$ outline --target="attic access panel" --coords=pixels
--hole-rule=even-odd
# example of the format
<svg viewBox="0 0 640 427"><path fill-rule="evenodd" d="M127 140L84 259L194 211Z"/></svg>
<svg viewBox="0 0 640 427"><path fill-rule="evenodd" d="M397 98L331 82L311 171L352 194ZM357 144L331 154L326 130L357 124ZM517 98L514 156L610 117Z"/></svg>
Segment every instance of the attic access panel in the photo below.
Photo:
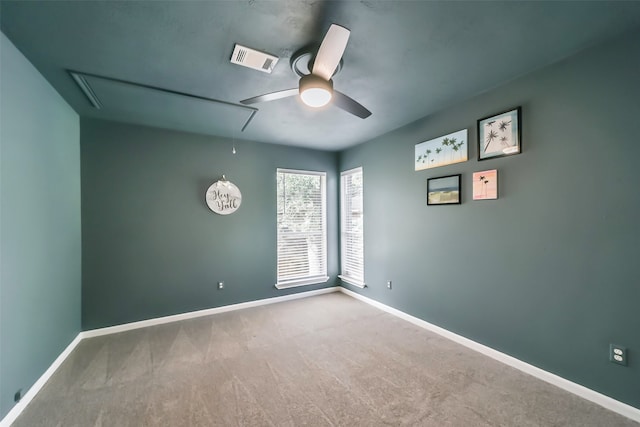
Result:
<svg viewBox="0 0 640 427"><path fill-rule="evenodd" d="M237 136L253 117L257 109L220 100L134 83L106 77L76 72L69 72L95 109L91 116L98 118L188 132L227 137Z"/></svg>

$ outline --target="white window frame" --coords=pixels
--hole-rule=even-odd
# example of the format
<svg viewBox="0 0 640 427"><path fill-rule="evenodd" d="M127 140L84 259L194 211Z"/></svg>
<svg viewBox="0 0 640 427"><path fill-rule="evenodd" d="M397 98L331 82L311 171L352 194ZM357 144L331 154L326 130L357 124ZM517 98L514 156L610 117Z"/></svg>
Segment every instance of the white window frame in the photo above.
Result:
<svg viewBox="0 0 640 427"><path fill-rule="evenodd" d="M359 214L364 220L364 213L363 196L364 192L363 171L361 166L356 168L341 172L340 187L341 222L340 227L341 257L341 273L339 277L342 281L360 288L365 288L364 273L364 223L362 223L362 227L359 231L360 237L362 244L359 260L357 260L361 266L361 275L355 275L346 267L353 262L348 261L347 256L354 257L354 251L348 247L348 242L354 242L352 237L347 234L352 234L357 231L350 230L348 225L347 216L353 214L354 210L347 212L348 207L354 208L351 204L346 202L346 192L345 188L346 182L346 177L358 174L362 176L361 193L361 204Z"/></svg>
<svg viewBox="0 0 640 427"><path fill-rule="evenodd" d="M324 283L328 281L329 277L327 273L327 236L326 183L326 172L287 169L277 168L276 185L280 174L293 174L317 176L320 177L321 188L322 214L321 224L322 232L321 242L322 246L322 256L324 257L322 271L318 274L290 278L280 277L279 273L280 269L281 254L279 249L284 236L291 235L290 233L283 233L280 229L278 223L278 212L276 212L277 242L277 254L276 275L277 277L275 287L278 289L285 289L293 287ZM276 187L276 198L280 196Z"/></svg>

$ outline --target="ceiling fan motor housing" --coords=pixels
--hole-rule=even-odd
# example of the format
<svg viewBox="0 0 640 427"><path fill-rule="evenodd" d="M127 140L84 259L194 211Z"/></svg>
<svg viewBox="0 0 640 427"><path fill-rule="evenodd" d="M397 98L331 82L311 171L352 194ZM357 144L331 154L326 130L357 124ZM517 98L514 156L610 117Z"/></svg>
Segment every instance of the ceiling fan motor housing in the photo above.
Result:
<svg viewBox="0 0 640 427"><path fill-rule="evenodd" d="M311 74L301 77L299 84L299 93L304 103L312 107L320 107L326 105L331 99L333 95L333 84L332 80L327 80L313 74Z"/></svg>

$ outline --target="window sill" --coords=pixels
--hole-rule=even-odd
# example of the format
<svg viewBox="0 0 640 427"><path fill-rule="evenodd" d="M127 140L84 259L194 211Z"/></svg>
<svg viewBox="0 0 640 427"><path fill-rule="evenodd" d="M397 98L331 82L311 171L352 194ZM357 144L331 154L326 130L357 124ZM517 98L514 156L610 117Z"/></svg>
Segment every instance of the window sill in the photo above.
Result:
<svg viewBox="0 0 640 427"><path fill-rule="evenodd" d="M341 275L337 276L344 282L353 286L355 286L362 289L366 287L365 283L355 279L345 276Z"/></svg>
<svg viewBox="0 0 640 427"><path fill-rule="evenodd" d="M276 283L275 286L278 289L286 289L294 287L305 286L309 285L325 283L329 280L329 276L318 276L320 277L315 277L297 280L293 281L283 282Z"/></svg>

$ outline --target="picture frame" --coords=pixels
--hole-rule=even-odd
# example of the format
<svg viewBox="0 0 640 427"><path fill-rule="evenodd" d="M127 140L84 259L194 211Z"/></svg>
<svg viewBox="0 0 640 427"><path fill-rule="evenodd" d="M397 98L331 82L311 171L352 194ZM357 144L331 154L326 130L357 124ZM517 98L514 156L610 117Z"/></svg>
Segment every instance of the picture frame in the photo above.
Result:
<svg viewBox="0 0 640 427"><path fill-rule="evenodd" d="M461 204L461 174L454 175L451 175L431 178L427 179L427 205L448 205Z"/></svg>
<svg viewBox="0 0 640 427"><path fill-rule="evenodd" d="M452 133L420 143L415 145L414 159L415 163L415 171L418 171L468 161L468 129L463 129Z"/></svg>
<svg viewBox="0 0 640 427"><path fill-rule="evenodd" d="M498 170L496 169L483 171L474 172L472 181L473 193L473 200L489 200L498 199Z"/></svg>
<svg viewBox="0 0 640 427"><path fill-rule="evenodd" d="M521 106L481 119L477 121L478 149L478 161L518 154L522 152L521 129L522 125L521 110Z"/></svg>

